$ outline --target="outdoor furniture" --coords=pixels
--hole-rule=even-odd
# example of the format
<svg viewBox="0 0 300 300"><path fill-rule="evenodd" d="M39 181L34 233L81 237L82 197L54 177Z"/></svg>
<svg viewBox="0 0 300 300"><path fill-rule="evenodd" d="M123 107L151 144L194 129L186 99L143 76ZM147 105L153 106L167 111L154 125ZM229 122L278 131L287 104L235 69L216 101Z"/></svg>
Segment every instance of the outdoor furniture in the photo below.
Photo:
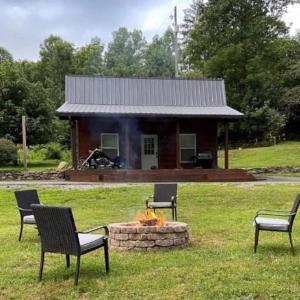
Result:
<svg viewBox="0 0 300 300"><path fill-rule="evenodd" d="M177 184L155 184L154 187L154 195L150 197L146 200L146 208L150 208L154 210L159 209L171 209L172 211L172 218L173 220L177 220ZM148 201L152 200L152 202Z"/></svg>
<svg viewBox="0 0 300 300"><path fill-rule="evenodd" d="M88 253L101 247L104 247L105 264L106 272L109 271L108 237L108 230L106 226L100 226L83 232L77 231L72 214L71 208L67 207L46 206L35 204L33 204L32 207L41 240L41 258L39 274L39 280L42 280L42 276L44 263L45 253L48 252L64 254L66 255L66 266L70 267L70 255L76 256L77 260L75 276L75 285L77 285L79 276L80 262L81 255ZM105 235L97 234L90 234L90 233L100 229L105 229Z"/></svg>
<svg viewBox="0 0 300 300"><path fill-rule="evenodd" d="M264 231L287 232L289 235L289 239L293 255L295 252L292 239L292 230L295 217L296 216L300 201L300 193L298 193L295 200L291 210L290 211L276 210L270 210L264 209L257 211L253 224L255 228L254 251L256 254L258 244L259 236L259 231ZM287 217L284 219L280 218L276 219L271 218L272 216L279 217ZM265 216L267 217L260 217Z"/></svg>
<svg viewBox="0 0 300 300"><path fill-rule="evenodd" d="M21 241L23 229L23 225L26 224L34 225L36 224L35 219L32 212L31 205L32 204L40 204L40 201L37 192L37 190L23 190L21 191L15 191L15 195L17 202L17 207L20 213L21 220L20 225L19 241Z"/></svg>

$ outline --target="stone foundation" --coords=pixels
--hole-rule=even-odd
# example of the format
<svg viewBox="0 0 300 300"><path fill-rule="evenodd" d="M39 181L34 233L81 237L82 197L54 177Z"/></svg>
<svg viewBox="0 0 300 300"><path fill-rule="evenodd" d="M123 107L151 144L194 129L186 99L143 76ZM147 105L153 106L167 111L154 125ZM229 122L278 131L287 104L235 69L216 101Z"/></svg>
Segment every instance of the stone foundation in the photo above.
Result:
<svg viewBox="0 0 300 300"><path fill-rule="evenodd" d="M15 172L0 172L0 181L10 181L15 180L19 181L24 180L60 180L64 179L64 172L31 172L27 173Z"/></svg>
<svg viewBox="0 0 300 300"><path fill-rule="evenodd" d="M109 244L112 249L127 251L128 250L138 250L151 251L165 249L181 248L187 246L189 240L188 227L187 223L177 222L167 222L166 226L142 226L137 223L116 223L108 225L109 233Z"/></svg>

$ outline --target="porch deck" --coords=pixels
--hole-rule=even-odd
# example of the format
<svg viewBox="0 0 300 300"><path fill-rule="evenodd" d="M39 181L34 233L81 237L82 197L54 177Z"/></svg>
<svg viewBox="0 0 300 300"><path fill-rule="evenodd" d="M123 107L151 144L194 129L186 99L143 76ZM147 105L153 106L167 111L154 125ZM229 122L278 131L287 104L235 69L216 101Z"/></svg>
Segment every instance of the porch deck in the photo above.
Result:
<svg viewBox="0 0 300 300"><path fill-rule="evenodd" d="M230 182L253 181L257 180L253 175L241 169L162 169L148 170L126 169L99 169L97 170L69 170L65 172L66 179L71 181L92 182L175 182Z"/></svg>

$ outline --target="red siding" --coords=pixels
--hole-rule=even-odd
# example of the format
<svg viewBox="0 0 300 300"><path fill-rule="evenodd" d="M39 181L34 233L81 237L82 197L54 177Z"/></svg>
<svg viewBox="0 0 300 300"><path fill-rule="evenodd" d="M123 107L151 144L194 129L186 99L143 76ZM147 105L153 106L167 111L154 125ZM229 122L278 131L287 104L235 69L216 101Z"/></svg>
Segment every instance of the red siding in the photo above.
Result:
<svg viewBox="0 0 300 300"><path fill-rule="evenodd" d="M131 168L141 168L141 134L158 134L158 158L159 168L164 169L176 168L176 118L145 118L103 117L91 118L79 118L79 149L80 157L87 157L88 151L100 146L101 140L101 133L119 133L119 139L120 155L125 158L125 122L129 121L129 152L129 164ZM214 156L214 166L216 166L217 148L217 120L213 119L180 118L179 120L180 128L180 133L193 133L197 135L197 151L202 151L209 150L213 152ZM182 167L191 167L191 165L186 164L182 164Z"/></svg>

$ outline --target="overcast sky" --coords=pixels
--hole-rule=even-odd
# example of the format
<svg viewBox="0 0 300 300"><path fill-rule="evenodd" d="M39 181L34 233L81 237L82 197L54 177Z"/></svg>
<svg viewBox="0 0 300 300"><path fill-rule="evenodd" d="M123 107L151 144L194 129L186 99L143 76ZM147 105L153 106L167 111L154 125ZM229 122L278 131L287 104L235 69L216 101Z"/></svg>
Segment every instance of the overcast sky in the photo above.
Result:
<svg viewBox="0 0 300 300"><path fill-rule="evenodd" d="M131 30L135 28L141 29L149 41L156 34L161 34L172 22L169 16L173 13L173 9L176 4L178 11L178 21L180 22L183 17L183 9L187 8L192 2L192 0L47 0L0 0L0 46L4 47L17 59L37 60L39 55L39 46L43 40L51 34L58 35L64 39L71 42L77 47L88 43L92 37L98 36L106 45L111 39L111 33L119 27L124 26ZM300 28L300 5L296 5L290 7L284 19L288 24L293 23L291 27L291 34L295 34L296 30Z"/></svg>

